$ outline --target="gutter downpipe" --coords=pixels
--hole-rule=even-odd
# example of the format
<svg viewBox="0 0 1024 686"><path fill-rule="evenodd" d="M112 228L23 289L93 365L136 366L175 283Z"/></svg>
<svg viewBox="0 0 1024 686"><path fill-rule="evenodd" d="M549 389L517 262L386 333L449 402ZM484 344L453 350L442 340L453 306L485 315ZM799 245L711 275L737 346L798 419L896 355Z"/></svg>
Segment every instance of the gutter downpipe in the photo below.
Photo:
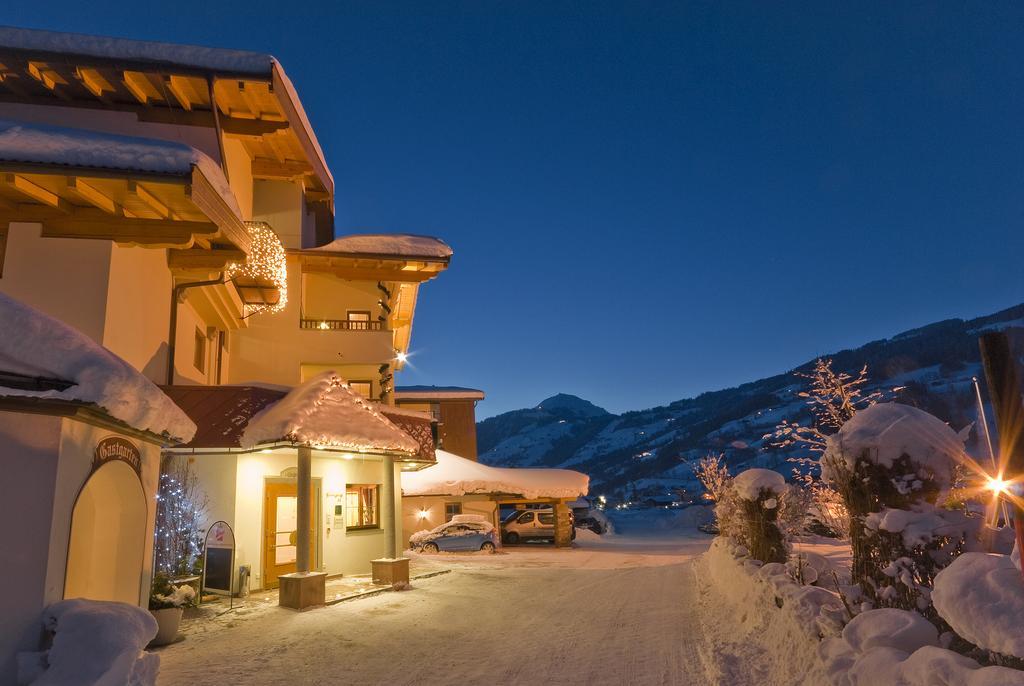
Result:
<svg viewBox="0 0 1024 686"><path fill-rule="evenodd" d="M225 284L225 272L222 271L217 279L195 282L191 282L177 285L172 289L170 309L168 344L168 358L166 374L166 385L173 385L174 381L177 317L178 305L186 290L197 287Z"/></svg>

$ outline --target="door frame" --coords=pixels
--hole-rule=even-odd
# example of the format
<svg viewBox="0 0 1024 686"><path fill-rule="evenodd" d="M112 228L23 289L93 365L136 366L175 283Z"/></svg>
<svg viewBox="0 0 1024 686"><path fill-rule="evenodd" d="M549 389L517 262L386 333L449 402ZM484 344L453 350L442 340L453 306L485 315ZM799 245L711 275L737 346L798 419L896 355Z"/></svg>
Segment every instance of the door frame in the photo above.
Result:
<svg viewBox="0 0 1024 686"><path fill-rule="evenodd" d="M272 586L266 577L266 567L268 554L266 528L266 493L268 484L283 485L291 484L296 486L297 493L297 479L293 477L264 476L261 492L259 532L260 538L260 567L262 588L268 589L277 587L276 579ZM322 557L322 501L323 497L321 477L311 477L311 484L314 494L310 515L314 522L312 546L314 550L312 565L315 569L319 569L323 566Z"/></svg>

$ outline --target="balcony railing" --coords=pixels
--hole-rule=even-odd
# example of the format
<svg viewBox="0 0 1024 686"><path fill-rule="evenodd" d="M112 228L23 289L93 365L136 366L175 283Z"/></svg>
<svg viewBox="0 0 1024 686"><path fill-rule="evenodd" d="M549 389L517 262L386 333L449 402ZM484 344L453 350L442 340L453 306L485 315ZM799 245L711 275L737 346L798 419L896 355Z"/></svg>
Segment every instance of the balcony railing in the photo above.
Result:
<svg viewBox="0 0 1024 686"><path fill-rule="evenodd" d="M384 330L384 322L378 321L326 319L308 319L304 318L300 320L300 328L305 329L330 330L363 331L380 331Z"/></svg>

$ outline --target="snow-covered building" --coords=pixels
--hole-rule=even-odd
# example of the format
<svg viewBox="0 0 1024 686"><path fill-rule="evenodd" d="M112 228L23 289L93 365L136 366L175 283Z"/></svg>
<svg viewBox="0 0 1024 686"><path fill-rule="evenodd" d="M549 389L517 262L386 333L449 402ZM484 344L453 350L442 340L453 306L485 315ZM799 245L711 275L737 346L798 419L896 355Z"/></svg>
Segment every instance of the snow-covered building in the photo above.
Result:
<svg viewBox="0 0 1024 686"><path fill-rule="evenodd" d="M455 454L476 461L478 456L475 412L476 404L485 398L484 392L477 389L453 386L417 385L396 387L395 401L398 406L418 411L429 412L438 423L438 447Z"/></svg>
<svg viewBox="0 0 1024 686"><path fill-rule="evenodd" d="M373 559L398 557L401 531L399 482L403 472L434 464L434 440L430 416L372 402L358 393L334 372L323 372L290 391L241 386L174 386L164 389L199 427L193 441L168 452L188 456L208 495L210 520L227 522L234 530L237 565L250 565L252 588L274 588L298 572L315 572L328 575L368 573ZM309 508L309 538L304 542L298 526L304 508Z"/></svg>
<svg viewBox="0 0 1024 686"><path fill-rule="evenodd" d="M499 509L501 505L517 507L547 505L552 508L555 520L555 545L568 546L571 539L569 503L588 493L589 476L573 470L538 468L503 468L490 466L441 450L436 450L436 465L423 470L402 474L402 515L405 543L417 531L430 530L460 514L478 514L499 528Z"/></svg>
<svg viewBox="0 0 1024 686"><path fill-rule="evenodd" d="M170 444L191 439L196 426L153 384L132 367L80 331L0 293L0 447L4 478L0 480L0 501L7 526L0 587L6 589L0 643L0 683L13 683L16 652L41 649L43 609L58 600L80 597L145 605L149 594L161 449Z"/></svg>
<svg viewBox="0 0 1024 686"><path fill-rule="evenodd" d="M290 389L332 372L356 394L385 408L394 404L394 376L405 364L420 286L447 269L453 250L438 238L406 234L334 236L334 182L303 105L279 62L268 54L0 27L0 290L76 328L178 399L221 384L275 385ZM238 446L196 441L189 447L224 454L247 469L205 470L203 486L216 494L235 522L237 489L223 480L244 473L253 508L243 514L264 522L267 498L274 494L285 504L299 501L292 448L291 465L271 463L279 447L262 448L235 459ZM343 472L341 486L320 482L340 520L347 516L349 484L383 489L389 472L378 465L356 474L356 465L374 461L363 457ZM244 543L257 585L264 585L268 549L257 535ZM310 510L314 531L338 530L327 521L327 499ZM416 433L432 433L430 419L407 414L395 420ZM334 569L330 544L324 540L313 568ZM345 554L363 565L379 552ZM390 457L407 466L420 464L400 452ZM360 417L370 427L377 421L369 410ZM362 512L368 495L352 502ZM295 537L298 526L281 536Z"/></svg>

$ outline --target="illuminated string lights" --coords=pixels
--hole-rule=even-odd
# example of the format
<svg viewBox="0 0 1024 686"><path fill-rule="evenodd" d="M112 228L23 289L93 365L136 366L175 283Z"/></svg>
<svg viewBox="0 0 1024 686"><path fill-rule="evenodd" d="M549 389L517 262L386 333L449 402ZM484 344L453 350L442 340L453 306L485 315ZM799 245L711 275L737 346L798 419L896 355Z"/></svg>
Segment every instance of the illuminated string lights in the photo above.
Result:
<svg viewBox="0 0 1024 686"><path fill-rule="evenodd" d="M282 311L287 303L287 267L285 250L280 240L269 224L262 222L245 222L251 238L251 249L246 261L242 263L231 263L226 270L227 277L243 288L250 286L259 289L271 287L278 291L279 297L275 303L255 304L247 303L251 314Z"/></svg>

